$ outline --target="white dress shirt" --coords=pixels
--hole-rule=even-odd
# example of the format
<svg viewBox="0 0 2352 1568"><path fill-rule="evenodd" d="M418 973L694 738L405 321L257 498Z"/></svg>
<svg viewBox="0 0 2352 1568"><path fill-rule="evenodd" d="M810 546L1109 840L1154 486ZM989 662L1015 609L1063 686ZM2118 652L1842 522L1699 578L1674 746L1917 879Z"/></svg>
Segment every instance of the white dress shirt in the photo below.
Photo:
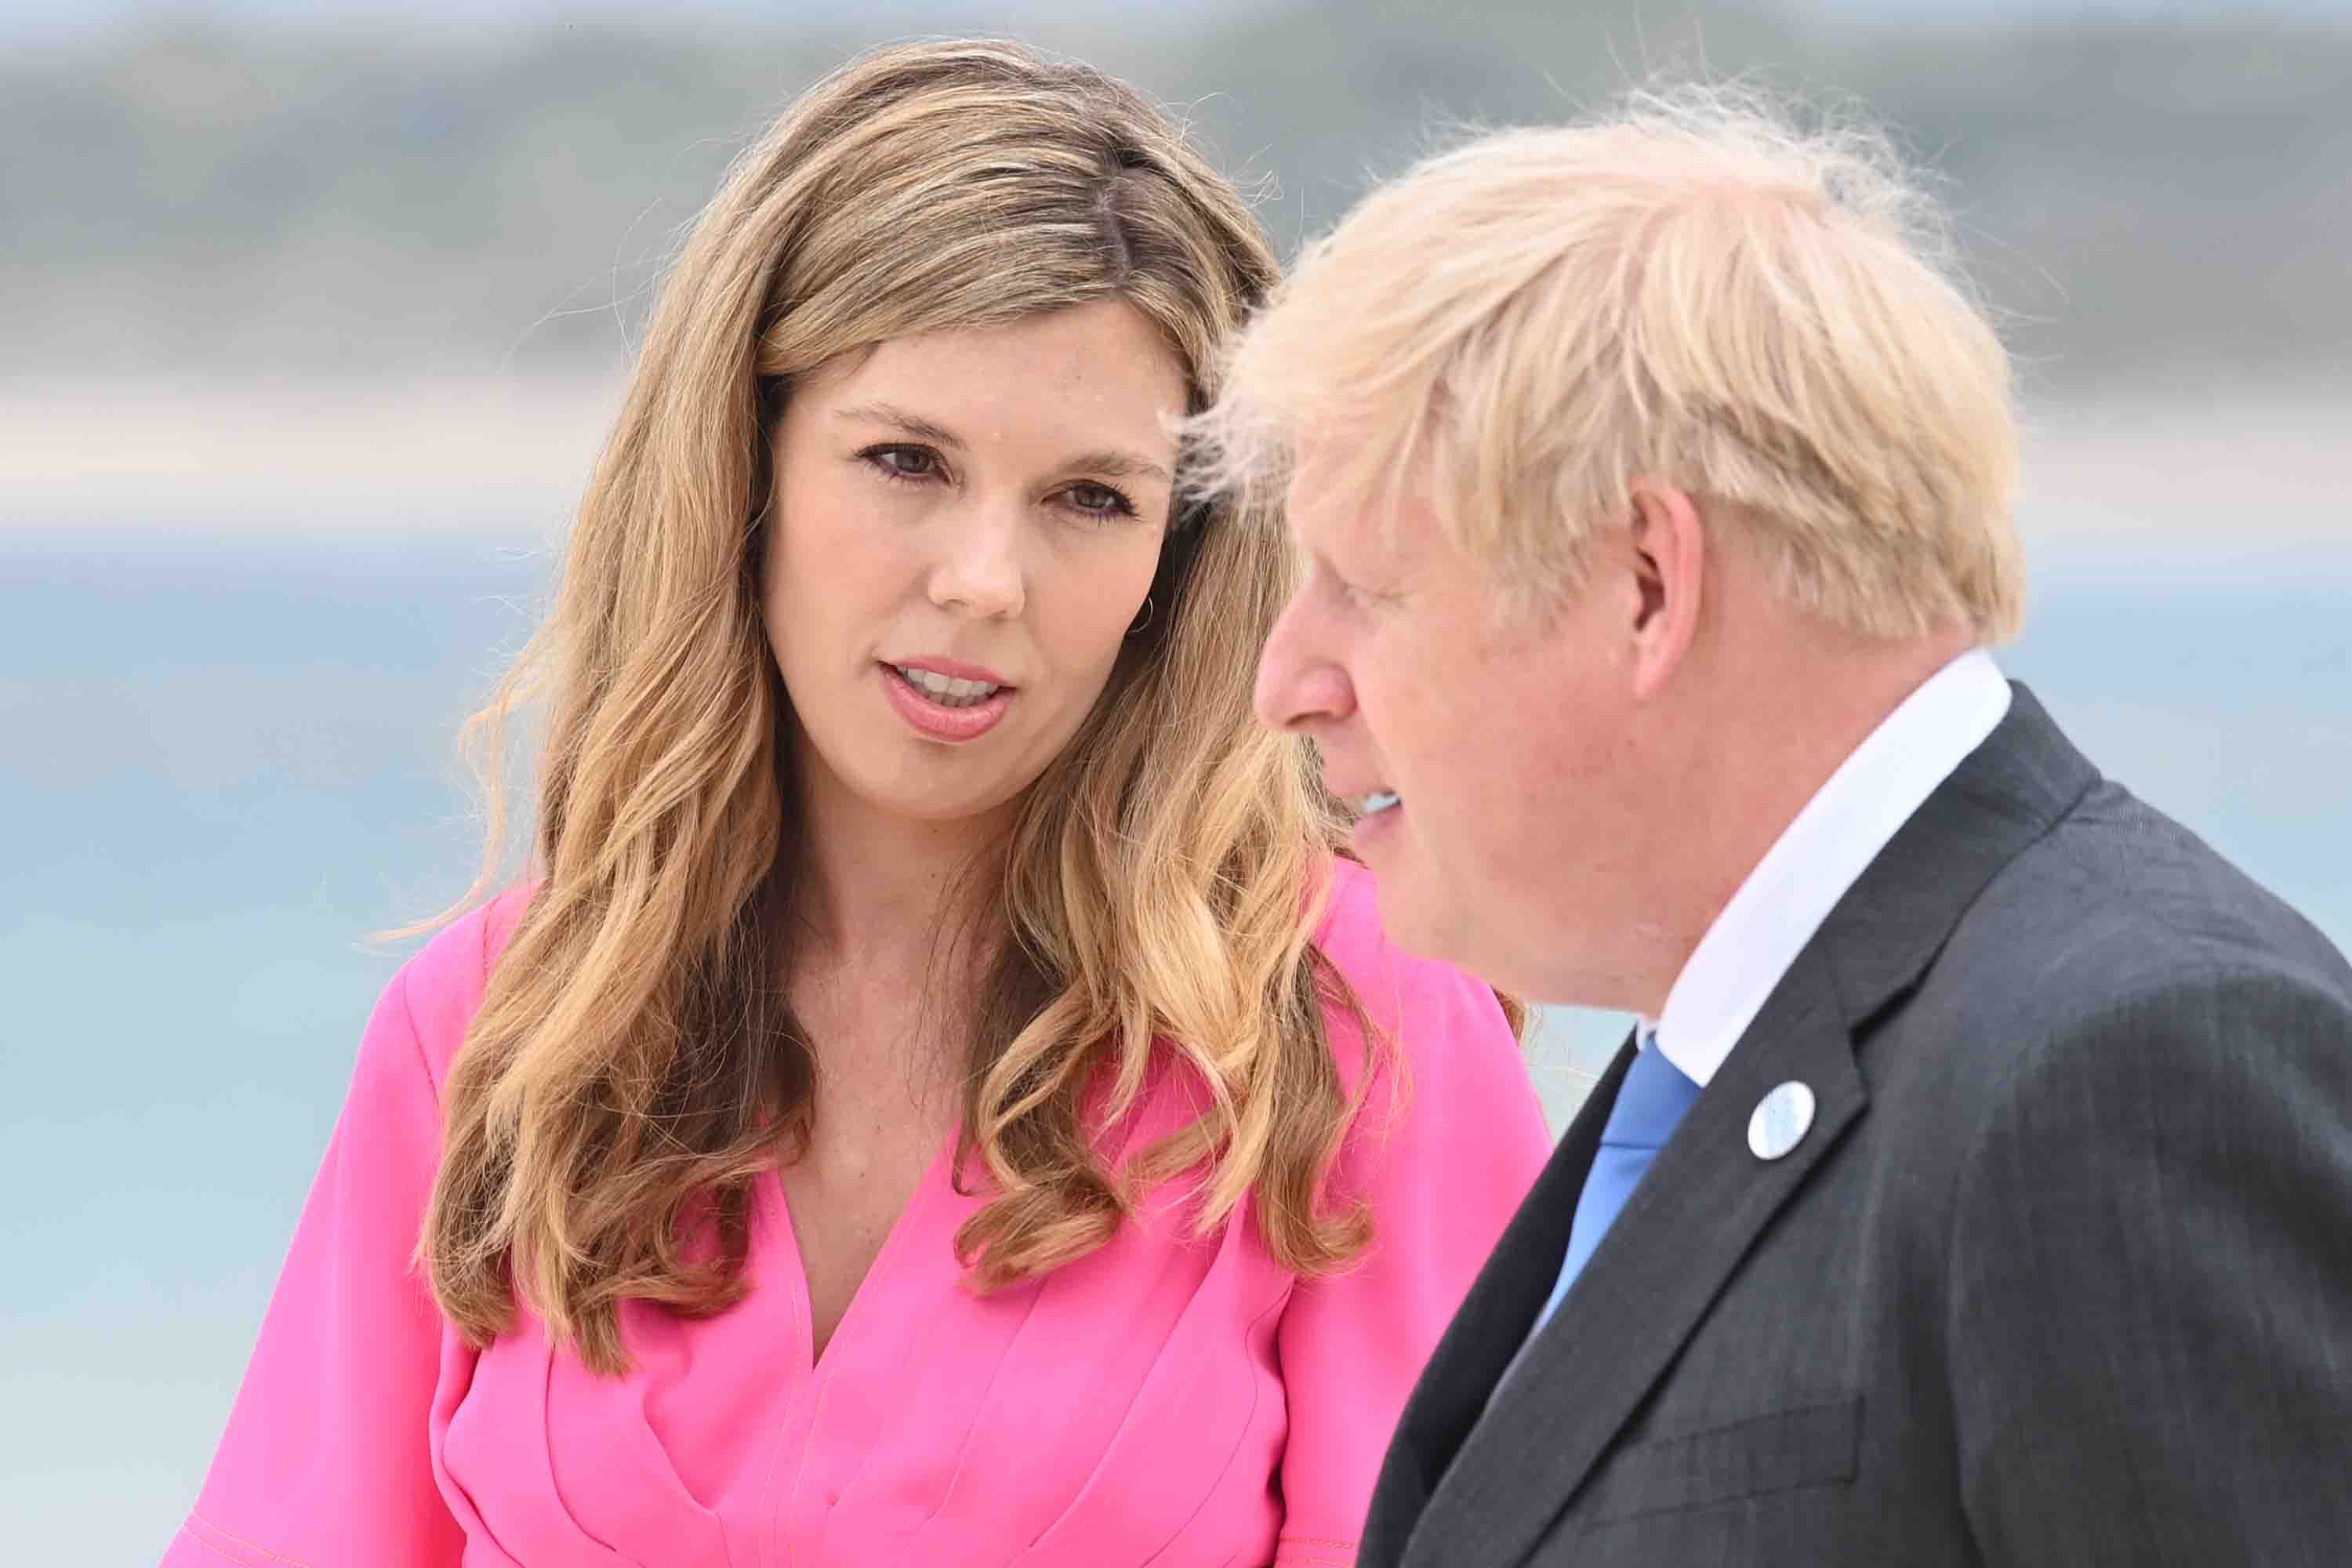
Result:
<svg viewBox="0 0 2352 1568"><path fill-rule="evenodd" d="M1643 1047L1655 1043L1675 1067L1703 1088L1710 1081L1801 951L1848 889L1925 801L1996 728L2011 704L2011 689L1987 650L1979 647L1957 658L1914 691L1847 757L1771 846L1706 931L1672 986L1660 1016L1641 1019Z"/></svg>

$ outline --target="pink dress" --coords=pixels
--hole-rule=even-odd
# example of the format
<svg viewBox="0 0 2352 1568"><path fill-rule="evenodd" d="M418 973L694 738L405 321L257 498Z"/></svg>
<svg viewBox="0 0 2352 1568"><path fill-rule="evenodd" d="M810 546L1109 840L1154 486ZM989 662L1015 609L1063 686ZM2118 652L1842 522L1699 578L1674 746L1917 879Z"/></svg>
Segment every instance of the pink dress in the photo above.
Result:
<svg viewBox="0 0 2352 1568"><path fill-rule="evenodd" d="M1306 1281L1278 1268L1246 1216L1204 1240L1189 1237L1174 1183L1096 1253L1044 1278L983 1298L964 1287L951 1237L980 1200L953 1191L943 1154L921 1183L814 1365L803 1271L779 1182L757 1194L745 1301L698 1323L629 1302L622 1321L634 1370L616 1379L592 1374L530 1319L478 1353L449 1327L410 1265L438 1151L440 1088L515 910L511 896L440 933L390 984L363 1036L350 1096L301 1219L227 1428L199 1499L163 1560L167 1568L490 1568L1024 1564L1030 1568L1348 1564L1389 1435L1422 1364L1550 1150L1528 1076L1491 993L1447 967L1402 955L1381 935L1370 877L1347 866L1318 941L1409 1063L1405 1094L1379 1082L1341 1159L1344 1188L1370 1197L1377 1239L1349 1273ZM1129 1127L1129 1143L1173 1127L1189 1101L1163 1079ZM1349 1082L1360 1056L1353 1023L1335 1015L1328 1030Z"/></svg>

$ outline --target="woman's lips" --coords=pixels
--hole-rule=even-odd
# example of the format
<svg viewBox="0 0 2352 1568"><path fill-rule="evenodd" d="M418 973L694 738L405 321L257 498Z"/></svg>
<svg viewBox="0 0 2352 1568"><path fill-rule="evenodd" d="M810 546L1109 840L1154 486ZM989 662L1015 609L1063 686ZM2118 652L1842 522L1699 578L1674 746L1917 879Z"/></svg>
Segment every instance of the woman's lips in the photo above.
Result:
<svg viewBox="0 0 2352 1568"><path fill-rule="evenodd" d="M937 675L1001 687L1010 684L1004 677L989 668L939 656L924 655L919 658L883 661L897 668L921 670Z"/></svg>
<svg viewBox="0 0 2352 1568"><path fill-rule="evenodd" d="M1003 718L1017 690L1004 687L979 702L962 706L950 706L937 700L909 683L895 668L887 664L876 665L887 696L900 716L924 738L952 743L967 742L986 733Z"/></svg>

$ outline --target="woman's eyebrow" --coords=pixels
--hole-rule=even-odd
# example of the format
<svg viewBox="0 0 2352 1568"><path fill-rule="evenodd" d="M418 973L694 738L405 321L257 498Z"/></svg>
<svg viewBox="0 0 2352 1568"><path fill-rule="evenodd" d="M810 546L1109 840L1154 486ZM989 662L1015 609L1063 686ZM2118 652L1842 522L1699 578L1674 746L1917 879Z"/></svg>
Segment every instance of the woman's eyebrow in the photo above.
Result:
<svg viewBox="0 0 2352 1568"><path fill-rule="evenodd" d="M876 402L835 410L835 419L891 426L908 435L950 450L962 451L965 446L958 437L942 426L919 416L884 402Z"/></svg>
<svg viewBox="0 0 2352 1568"><path fill-rule="evenodd" d="M911 437L952 451L964 452L966 444L944 426L896 405L879 401L836 409L833 417L842 421L886 425ZM1057 466L1064 470L1093 473L1107 479L1149 478L1173 483L1168 468L1129 449L1105 447L1077 455Z"/></svg>

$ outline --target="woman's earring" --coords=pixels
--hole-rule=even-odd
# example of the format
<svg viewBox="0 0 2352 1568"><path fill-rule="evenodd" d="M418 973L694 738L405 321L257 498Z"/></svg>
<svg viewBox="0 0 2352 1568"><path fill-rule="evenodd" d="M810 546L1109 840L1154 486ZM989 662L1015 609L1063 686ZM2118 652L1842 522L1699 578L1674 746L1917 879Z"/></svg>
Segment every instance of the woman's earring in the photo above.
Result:
<svg viewBox="0 0 2352 1568"><path fill-rule="evenodd" d="M1148 595L1137 619L1130 626L1125 635L1130 638L1136 637L1150 625L1155 613L1155 605L1152 597Z"/></svg>

